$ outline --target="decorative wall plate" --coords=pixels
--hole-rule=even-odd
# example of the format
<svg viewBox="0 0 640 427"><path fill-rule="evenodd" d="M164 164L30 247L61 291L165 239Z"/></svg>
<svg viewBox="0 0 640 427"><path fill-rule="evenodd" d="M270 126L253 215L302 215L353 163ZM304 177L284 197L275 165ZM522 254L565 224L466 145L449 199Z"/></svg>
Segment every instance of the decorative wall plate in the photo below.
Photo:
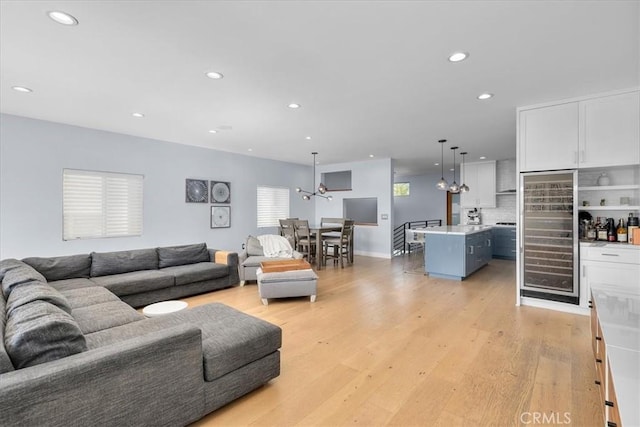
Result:
<svg viewBox="0 0 640 427"><path fill-rule="evenodd" d="M210 190L211 196L211 203L230 203L230 182L211 181L211 192Z"/></svg>
<svg viewBox="0 0 640 427"><path fill-rule="evenodd" d="M189 203L208 203L207 180L186 179L185 201Z"/></svg>
<svg viewBox="0 0 640 427"><path fill-rule="evenodd" d="M230 206L211 206L211 228L225 228L230 227Z"/></svg>

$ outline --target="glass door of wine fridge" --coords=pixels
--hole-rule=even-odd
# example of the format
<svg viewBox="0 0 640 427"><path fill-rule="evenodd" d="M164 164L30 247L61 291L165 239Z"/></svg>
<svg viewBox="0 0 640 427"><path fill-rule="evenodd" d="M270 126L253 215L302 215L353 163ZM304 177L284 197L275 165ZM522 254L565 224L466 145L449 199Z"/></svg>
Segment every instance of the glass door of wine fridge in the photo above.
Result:
<svg viewBox="0 0 640 427"><path fill-rule="evenodd" d="M521 267L521 295L547 299L578 304L579 290L577 273L578 257L577 221L574 220L577 214L576 200L577 196L577 171L560 171L558 172L526 173L521 175L521 240L523 249Z"/></svg>

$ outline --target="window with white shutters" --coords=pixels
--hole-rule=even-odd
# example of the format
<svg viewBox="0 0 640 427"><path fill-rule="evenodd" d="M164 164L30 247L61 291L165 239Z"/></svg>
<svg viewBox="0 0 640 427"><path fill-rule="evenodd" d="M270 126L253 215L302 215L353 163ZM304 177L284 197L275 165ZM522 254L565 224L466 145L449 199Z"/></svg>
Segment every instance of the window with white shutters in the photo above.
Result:
<svg viewBox="0 0 640 427"><path fill-rule="evenodd" d="M91 238L138 236L142 235L143 223L143 175L64 169L63 174L63 240Z"/></svg>
<svg viewBox="0 0 640 427"><path fill-rule="evenodd" d="M284 219L289 217L289 211L290 207L289 202L289 188L257 186L257 227L275 227L279 226L279 219Z"/></svg>

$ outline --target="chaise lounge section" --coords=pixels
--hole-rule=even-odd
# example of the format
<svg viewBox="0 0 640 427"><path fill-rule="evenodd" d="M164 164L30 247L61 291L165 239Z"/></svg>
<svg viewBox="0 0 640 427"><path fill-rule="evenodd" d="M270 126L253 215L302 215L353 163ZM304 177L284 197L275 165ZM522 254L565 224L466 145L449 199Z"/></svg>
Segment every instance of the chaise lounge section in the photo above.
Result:
<svg viewBox="0 0 640 427"><path fill-rule="evenodd" d="M219 303L209 304L154 318L146 318L114 294L114 290L137 296L134 301L154 301L162 289L152 289L139 278L125 286L115 280L104 287L83 277L63 278L74 275L71 260L54 260L58 267L38 271L24 261L10 259L0 261L2 288L0 295L0 409L0 425L25 426L39 425L56 426L81 425L139 425L172 426L188 424L277 377L280 371L281 328ZM114 273L128 280L127 272ZM203 278L197 269L193 279ZM42 272L55 279L49 283ZM191 284L216 280L193 280ZM150 291L152 297L141 298Z"/></svg>

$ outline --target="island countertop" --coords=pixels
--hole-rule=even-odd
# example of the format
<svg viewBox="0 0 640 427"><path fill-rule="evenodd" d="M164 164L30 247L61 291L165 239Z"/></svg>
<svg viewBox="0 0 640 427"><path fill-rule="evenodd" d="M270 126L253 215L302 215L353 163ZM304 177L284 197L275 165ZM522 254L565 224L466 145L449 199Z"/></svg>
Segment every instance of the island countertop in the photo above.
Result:
<svg viewBox="0 0 640 427"><path fill-rule="evenodd" d="M414 233L432 234L438 234L461 235L469 235L477 233L484 231L491 230L492 226L488 225L455 225L451 226L440 226L432 227L411 229Z"/></svg>

